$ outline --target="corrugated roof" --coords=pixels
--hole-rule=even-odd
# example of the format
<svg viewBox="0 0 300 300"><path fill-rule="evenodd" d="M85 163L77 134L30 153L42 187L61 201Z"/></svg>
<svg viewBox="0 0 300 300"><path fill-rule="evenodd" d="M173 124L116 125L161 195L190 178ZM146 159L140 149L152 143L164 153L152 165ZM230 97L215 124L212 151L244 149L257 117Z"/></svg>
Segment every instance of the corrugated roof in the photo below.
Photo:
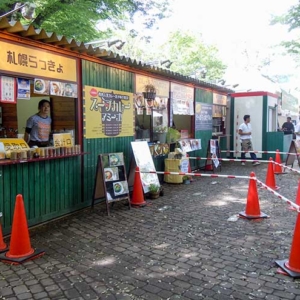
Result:
<svg viewBox="0 0 300 300"><path fill-rule="evenodd" d="M56 46L76 52L99 58L105 61L113 62L128 66L155 74L187 83L191 83L200 87L213 89L222 93L232 93L234 91L225 87L203 81L163 68L149 65L140 61L125 56L100 47L94 47L91 45L86 45L82 42L78 42L73 39L69 39L64 36L58 35L54 33L47 32L43 29L36 29L31 25L23 25L18 21L10 21L5 17L0 20L0 30L6 32L10 33L48 44Z"/></svg>

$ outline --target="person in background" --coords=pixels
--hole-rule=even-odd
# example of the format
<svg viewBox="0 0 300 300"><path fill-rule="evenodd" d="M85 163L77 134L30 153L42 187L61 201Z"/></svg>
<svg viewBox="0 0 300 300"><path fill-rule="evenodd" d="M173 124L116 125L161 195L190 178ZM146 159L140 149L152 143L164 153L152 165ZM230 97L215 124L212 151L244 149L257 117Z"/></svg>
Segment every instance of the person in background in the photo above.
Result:
<svg viewBox="0 0 300 300"><path fill-rule="evenodd" d="M44 99L39 102L38 107L39 112L28 119L26 123L26 127L24 136L24 140L28 143L29 147L37 146L40 147L47 147L49 144L49 138L51 130L51 123L52 121L49 115L50 111L50 101Z"/></svg>
<svg viewBox="0 0 300 300"><path fill-rule="evenodd" d="M253 151L252 144L252 135L251 137L252 132L252 128L250 122L250 115L244 115L243 120L244 118L244 123L242 123L239 127L239 128L238 132L240 136L241 146L241 150L244 151ZM252 152L250 152L251 159L255 161L252 164L255 166L260 164L257 160L256 154ZM241 155L241 159L245 159L246 152L242 152ZM240 164L245 165L245 161Z"/></svg>
<svg viewBox="0 0 300 300"><path fill-rule="evenodd" d="M287 121L283 123L282 128L282 132L283 130L284 134L293 134L294 132L294 125L291 121L291 117L287 117Z"/></svg>

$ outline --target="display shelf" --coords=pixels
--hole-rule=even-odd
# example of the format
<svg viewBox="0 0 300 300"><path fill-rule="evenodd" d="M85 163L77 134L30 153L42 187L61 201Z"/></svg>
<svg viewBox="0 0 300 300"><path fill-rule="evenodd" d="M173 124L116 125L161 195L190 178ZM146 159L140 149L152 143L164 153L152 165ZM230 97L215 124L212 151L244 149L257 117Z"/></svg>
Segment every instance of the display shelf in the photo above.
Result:
<svg viewBox="0 0 300 300"><path fill-rule="evenodd" d="M43 161L50 160L66 158L80 156L85 155L90 153L87 152L83 152L81 153L64 155L49 157L43 157L28 159L12 160L10 159L0 160L0 166L5 165L21 164L26 163Z"/></svg>

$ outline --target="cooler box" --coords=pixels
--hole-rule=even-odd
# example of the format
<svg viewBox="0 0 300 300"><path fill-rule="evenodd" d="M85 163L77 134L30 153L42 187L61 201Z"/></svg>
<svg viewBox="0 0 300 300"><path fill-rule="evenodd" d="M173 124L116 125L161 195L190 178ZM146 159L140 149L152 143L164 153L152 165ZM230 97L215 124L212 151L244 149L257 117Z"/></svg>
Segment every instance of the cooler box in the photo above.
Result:
<svg viewBox="0 0 300 300"><path fill-rule="evenodd" d="M189 159L187 158L182 158L181 160L179 159L165 159L165 172L188 172L188 165ZM164 181L168 183L182 183L183 181L182 179L183 175L171 175L165 174L164 177Z"/></svg>

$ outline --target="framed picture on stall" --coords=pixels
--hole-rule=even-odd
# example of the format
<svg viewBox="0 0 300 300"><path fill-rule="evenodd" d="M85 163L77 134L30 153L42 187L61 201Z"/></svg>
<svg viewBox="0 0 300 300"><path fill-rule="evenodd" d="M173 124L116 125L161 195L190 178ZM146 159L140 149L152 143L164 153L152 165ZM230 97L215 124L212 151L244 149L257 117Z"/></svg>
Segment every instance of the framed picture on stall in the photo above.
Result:
<svg viewBox="0 0 300 300"><path fill-rule="evenodd" d="M0 102L7 103L16 103L16 82L15 78L6 76L1 76L0 79Z"/></svg>

